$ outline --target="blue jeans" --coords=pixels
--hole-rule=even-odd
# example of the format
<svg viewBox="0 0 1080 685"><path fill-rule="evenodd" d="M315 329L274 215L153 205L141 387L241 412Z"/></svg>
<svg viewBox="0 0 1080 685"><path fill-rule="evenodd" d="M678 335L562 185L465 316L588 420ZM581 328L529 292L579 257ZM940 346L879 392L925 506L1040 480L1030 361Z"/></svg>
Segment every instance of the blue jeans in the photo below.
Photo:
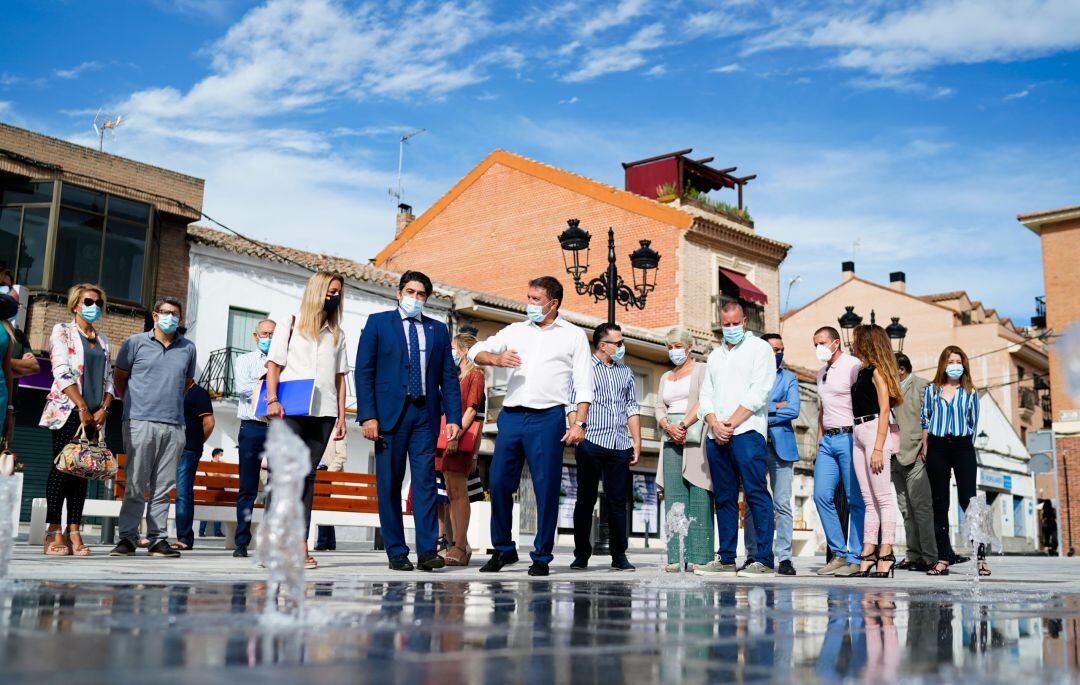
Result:
<svg viewBox="0 0 1080 685"><path fill-rule="evenodd" d="M218 522L213 522L212 532L212 536L216 537L220 537L224 536L222 524L219 520ZM207 525L208 521L200 521L199 532L199 537L205 537Z"/></svg>
<svg viewBox="0 0 1080 685"><path fill-rule="evenodd" d="M858 556L862 554L862 532L865 510L865 505L853 468L852 455L853 435L848 433L822 436L814 470L814 500L825 534L829 548L835 555L846 557L849 563L859 563ZM834 501L836 487L839 482L843 483L848 502L850 518L847 541L844 540L843 532Z"/></svg>
<svg viewBox="0 0 1080 685"><path fill-rule="evenodd" d="M193 525L194 507L194 479L198 464L201 457L201 452L191 451L184 449L177 464L176 481L175 514L177 540L189 547L193 547L194 537Z"/></svg>
<svg viewBox="0 0 1080 685"><path fill-rule="evenodd" d="M262 455L269 425L259 421L243 420L238 435L239 461L238 466L239 484L237 498L237 525L234 537L235 546L248 546L252 537L250 520L258 492L260 481Z"/></svg>
<svg viewBox="0 0 1080 685"><path fill-rule="evenodd" d="M775 554L779 561L790 561L792 553L793 521L792 504L793 462L785 461L779 458L770 443L768 450L767 466L774 505L775 519ZM743 513L743 534L748 556L757 559L754 555L757 548L757 540L752 522L751 510L748 506Z"/></svg>
<svg viewBox="0 0 1080 685"><path fill-rule="evenodd" d="M410 469L412 496L418 556L437 551L438 524L436 501L436 479L434 467L436 444L424 403L407 402L398 424L391 429L383 431L382 438L376 443L375 462L379 518L386 552L389 559L408 554L403 525L401 491L407 462Z"/></svg>
<svg viewBox="0 0 1080 685"><path fill-rule="evenodd" d="M752 515L757 539L772 541L774 532L773 513L773 503L766 484L766 445L764 436L755 431L749 431L732 437L729 443L721 445L711 438L707 438L706 451L712 483L716 511L719 545L718 556L722 564L733 564L736 559L739 525L738 502L740 479ZM770 568L775 566L771 545L758 545L756 550L747 551L756 561Z"/></svg>
<svg viewBox="0 0 1080 685"><path fill-rule="evenodd" d="M537 528L531 558L535 561L550 564L553 559L554 540L557 526L560 490L562 478L563 448L561 438L567 428L563 406L540 410L532 410L515 407L503 408L497 419L498 433L489 473L491 505L492 509L491 536L494 549L505 554L516 552L516 545L512 537L513 495L520 485L523 463L528 462L537 504Z"/></svg>

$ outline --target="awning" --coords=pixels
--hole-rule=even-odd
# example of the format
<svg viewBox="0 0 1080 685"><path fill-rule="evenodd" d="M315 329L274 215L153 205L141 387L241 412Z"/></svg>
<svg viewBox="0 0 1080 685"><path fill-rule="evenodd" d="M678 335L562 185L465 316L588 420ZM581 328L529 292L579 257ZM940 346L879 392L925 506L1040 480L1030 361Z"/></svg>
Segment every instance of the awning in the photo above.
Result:
<svg viewBox="0 0 1080 685"><path fill-rule="evenodd" d="M721 274L730 281L739 291L739 295L742 299L759 303L763 305L767 304L767 296L743 275L733 271L722 268L720 268Z"/></svg>

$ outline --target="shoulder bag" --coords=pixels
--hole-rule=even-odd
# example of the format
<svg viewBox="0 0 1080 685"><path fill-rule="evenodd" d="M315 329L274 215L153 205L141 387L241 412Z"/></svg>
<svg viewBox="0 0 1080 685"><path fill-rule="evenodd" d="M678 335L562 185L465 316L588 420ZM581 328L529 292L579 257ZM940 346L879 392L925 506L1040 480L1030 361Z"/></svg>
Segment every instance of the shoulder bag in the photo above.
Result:
<svg viewBox="0 0 1080 685"><path fill-rule="evenodd" d="M66 474L90 480L106 480L114 477L118 469L118 463L115 457L105 444L100 431L97 431L96 440L88 439L85 425L80 424L71 442L64 447L56 457L54 461L57 470Z"/></svg>

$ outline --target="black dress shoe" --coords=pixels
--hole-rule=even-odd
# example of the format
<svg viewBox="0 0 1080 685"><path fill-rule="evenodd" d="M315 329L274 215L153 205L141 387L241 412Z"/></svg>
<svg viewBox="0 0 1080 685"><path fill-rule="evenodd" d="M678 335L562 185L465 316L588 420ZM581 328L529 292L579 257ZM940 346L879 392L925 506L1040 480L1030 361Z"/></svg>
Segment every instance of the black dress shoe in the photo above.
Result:
<svg viewBox="0 0 1080 685"><path fill-rule="evenodd" d="M248 551L247 545L238 545L234 550L232 556L235 558L245 558L249 556Z"/></svg>
<svg viewBox="0 0 1080 685"><path fill-rule="evenodd" d="M588 561L575 558L573 562L569 565L571 570L583 570L587 569L588 565Z"/></svg>
<svg viewBox="0 0 1080 685"><path fill-rule="evenodd" d="M932 566L932 565L923 560L916 560L909 563L906 569L908 571L924 573L928 571Z"/></svg>
<svg viewBox="0 0 1080 685"><path fill-rule="evenodd" d="M627 558L623 557L619 559L613 559L611 563L611 568L618 571L632 571L637 570L635 566L629 562Z"/></svg>
<svg viewBox="0 0 1080 685"><path fill-rule="evenodd" d="M110 551L109 556L119 557L122 556L134 556L136 552L136 547L129 539L122 539L114 548L114 549Z"/></svg>
<svg viewBox="0 0 1080 685"><path fill-rule="evenodd" d="M512 552L504 553L496 551L486 563L478 570L488 573L497 572L501 571L503 567L518 562L519 558L516 551Z"/></svg>
<svg viewBox="0 0 1080 685"><path fill-rule="evenodd" d="M179 558L181 555L180 551L173 548L167 541L162 539L155 542L148 549L148 554L153 557Z"/></svg>
<svg viewBox="0 0 1080 685"><path fill-rule="evenodd" d="M954 555L953 561L951 563L953 566L965 563L970 561L970 557L959 555Z"/></svg>
<svg viewBox="0 0 1080 685"><path fill-rule="evenodd" d="M414 567L406 555L399 555L389 559L389 569L397 571L413 571Z"/></svg>
<svg viewBox="0 0 1080 685"><path fill-rule="evenodd" d="M915 563L914 561L906 558L896 564L895 568L898 570L909 570L913 563Z"/></svg>
<svg viewBox="0 0 1080 685"><path fill-rule="evenodd" d="M791 561L789 560L784 560L780 562L776 572L780 575L789 576L795 576L796 572Z"/></svg>
<svg viewBox="0 0 1080 685"><path fill-rule="evenodd" d="M549 564L538 561L534 561L527 572L529 576L543 577L549 575Z"/></svg>
<svg viewBox="0 0 1080 685"><path fill-rule="evenodd" d="M443 568L445 565L445 560L434 551L430 551L421 555L418 559L417 567L423 571L432 571Z"/></svg>

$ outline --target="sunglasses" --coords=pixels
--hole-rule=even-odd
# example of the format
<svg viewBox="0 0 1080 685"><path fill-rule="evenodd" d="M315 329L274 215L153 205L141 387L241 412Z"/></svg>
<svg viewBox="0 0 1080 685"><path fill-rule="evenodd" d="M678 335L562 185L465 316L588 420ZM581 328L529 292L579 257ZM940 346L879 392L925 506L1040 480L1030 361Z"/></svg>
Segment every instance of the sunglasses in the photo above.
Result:
<svg viewBox="0 0 1080 685"><path fill-rule="evenodd" d="M90 306L96 305L99 307L104 307L105 303L103 299L96 299L89 297L87 297L82 300L82 304L89 307Z"/></svg>

